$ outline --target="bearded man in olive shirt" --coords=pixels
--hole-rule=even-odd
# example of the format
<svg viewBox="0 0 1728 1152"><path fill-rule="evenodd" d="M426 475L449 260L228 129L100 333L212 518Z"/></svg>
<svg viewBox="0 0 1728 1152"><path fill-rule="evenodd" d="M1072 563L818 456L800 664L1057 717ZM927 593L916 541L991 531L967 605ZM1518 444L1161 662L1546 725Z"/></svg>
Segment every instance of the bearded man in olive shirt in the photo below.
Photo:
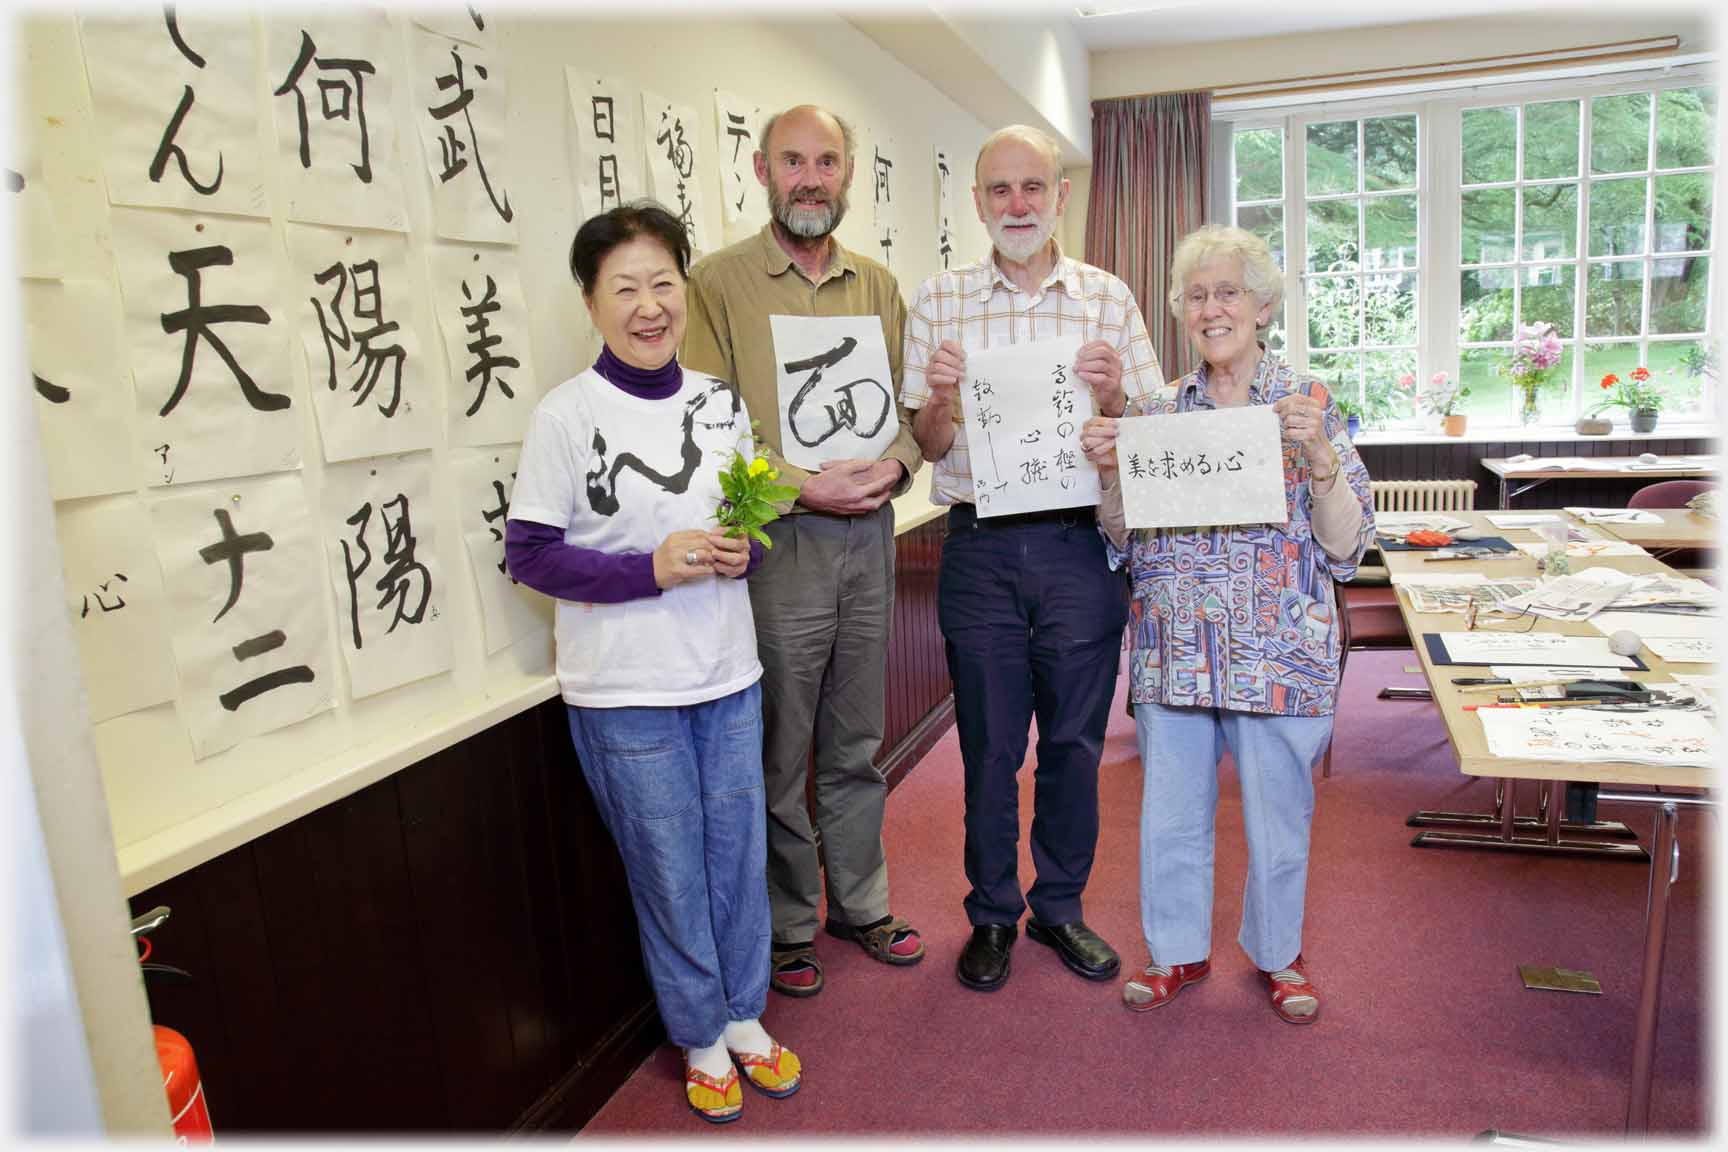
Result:
<svg viewBox="0 0 1728 1152"><path fill-rule="evenodd" d="M926 951L917 931L889 911L886 859L881 834L887 783L873 764L883 738L886 649L891 632L895 557L892 497L906 490L921 458L906 411L898 402L906 309L895 280L884 266L842 247L831 235L845 213L854 166L852 132L836 115L815 106L797 106L766 120L753 167L769 198L771 221L760 233L703 259L692 268L688 288L688 324L679 362L733 383L760 419L758 429L782 483L800 488L788 514L766 527L774 545L749 582L763 676L764 777L768 812L768 880L773 926L772 988L791 996L811 996L822 989L823 969L814 948L819 902L826 888L828 934L859 943L874 958L896 966L917 963ZM813 473L789 464L780 453L779 403L770 315L880 317L900 430L880 458L832 461ZM814 767L815 825L806 801L806 777ZM826 884L815 840L819 829Z"/></svg>

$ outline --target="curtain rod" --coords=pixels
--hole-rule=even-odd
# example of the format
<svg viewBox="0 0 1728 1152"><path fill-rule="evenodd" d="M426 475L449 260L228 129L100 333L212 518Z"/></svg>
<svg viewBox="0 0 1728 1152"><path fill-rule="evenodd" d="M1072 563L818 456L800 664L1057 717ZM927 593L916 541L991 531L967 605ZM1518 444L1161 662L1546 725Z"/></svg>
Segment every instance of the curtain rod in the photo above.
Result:
<svg viewBox="0 0 1728 1152"><path fill-rule="evenodd" d="M1224 85L1210 89L1216 104L1262 97L1371 87L1388 84L1491 75L1508 75L1547 65L1571 63L1605 62L1675 54L1681 41L1677 34L1664 36L1583 46L1546 52L1506 54L1424 64L1302 76L1238 85ZM1157 96L1183 94L1197 89L1169 89L1095 100L1095 104Z"/></svg>

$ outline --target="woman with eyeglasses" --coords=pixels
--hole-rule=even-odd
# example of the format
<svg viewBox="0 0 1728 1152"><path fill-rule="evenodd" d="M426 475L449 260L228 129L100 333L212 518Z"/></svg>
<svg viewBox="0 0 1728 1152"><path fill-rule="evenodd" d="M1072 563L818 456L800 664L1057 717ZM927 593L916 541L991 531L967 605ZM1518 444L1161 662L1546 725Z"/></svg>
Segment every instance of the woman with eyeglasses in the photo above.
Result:
<svg viewBox="0 0 1728 1152"><path fill-rule="evenodd" d="M1123 1001L1136 1012L1161 1007L1210 973L1215 825L1220 757L1228 746L1238 768L1249 860L1238 941L1263 979L1274 1012L1287 1023L1312 1023L1321 1003L1302 957L1302 930L1314 791L1311 771L1330 740L1339 675L1340 637L1335 582L1352 576L1374 533L1368 474L1345 432L1345 419L1321 382L1297 374L1266 348L1260 336L1281 301L1282 274L1263 239L1238 228L1208 225L1187 236L1175 250L1169 305L1204 362L1166 393L1129 404L1128 416L1271 406L1280 418L1288 522L1274 525L1127 531L1115 455L1117 421L1101 416L1086 423L1081 440L1104 481L1098 520L1132 580L1130 686L1143 772L1140 885L1141 919L1151 962L1124 986Z"/></svg>

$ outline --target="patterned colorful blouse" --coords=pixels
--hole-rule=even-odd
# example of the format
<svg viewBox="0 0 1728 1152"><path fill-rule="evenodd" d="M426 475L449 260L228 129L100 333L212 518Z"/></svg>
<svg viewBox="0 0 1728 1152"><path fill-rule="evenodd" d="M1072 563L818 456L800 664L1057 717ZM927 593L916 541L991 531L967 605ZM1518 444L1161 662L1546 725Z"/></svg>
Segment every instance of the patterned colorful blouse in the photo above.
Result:
<svg viewBox="0 0 1728 1152"><path fill-rule="evenodd" d="M1204 706L1265 714L1315 716L1333 713L1341 649L1332 582L1351 578L1374 533L1368 473L1346 434L1344 418L1320 382L1298 376L1280 360L1266 352L1249 387L1249 404L1268 404L1294 392L1309 395L1325 404L1324 420L1342 476L1363 507L1363 524L1347 560L1329 558L1311 532L1312 499L1305 457L1293 443L1284 444L1284 475L1290 521L1285 525L1143 530L1130 534L1128 557L1132 579L1130 690L1134 702ZM1208 369L1204 366L1176 382L1175 389L1130 405L1134 415L1216 409L1207 392Z"/></svg>

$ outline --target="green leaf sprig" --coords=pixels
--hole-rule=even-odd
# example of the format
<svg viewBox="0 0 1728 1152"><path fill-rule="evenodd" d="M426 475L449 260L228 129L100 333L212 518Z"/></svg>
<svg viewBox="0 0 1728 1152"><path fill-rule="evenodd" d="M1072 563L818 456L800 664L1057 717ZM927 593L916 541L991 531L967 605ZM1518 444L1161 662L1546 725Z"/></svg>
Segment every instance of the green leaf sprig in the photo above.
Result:
<svg viewBox="0 0 1728 1152"><path fill-rule="evenodd" d="M753 458L735 450L730 464L719 473L723 496L715 512L716 523L725 529L725 535L735 538L749 537L760 541L766 549L773 547L762 527L780 516L774 504L790 502L796 498L799 490L795 487L778 484L778 471L773 468L758 444Z"/></svg>

